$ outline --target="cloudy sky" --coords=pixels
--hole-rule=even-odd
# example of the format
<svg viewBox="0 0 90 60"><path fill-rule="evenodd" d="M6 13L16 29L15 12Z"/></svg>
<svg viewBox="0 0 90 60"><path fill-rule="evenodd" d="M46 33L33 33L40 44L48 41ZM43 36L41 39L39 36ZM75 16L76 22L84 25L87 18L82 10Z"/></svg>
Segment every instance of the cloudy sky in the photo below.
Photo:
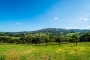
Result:
<svg viewBox="0 0 90 60"><path fill-rule="evenodd" d="M0 31L14 31L12 32L17 31L29 31L41 29L46 28L61 28L72 29L70 28L79 29L90 29L90 0L0 0Z"/></svg>

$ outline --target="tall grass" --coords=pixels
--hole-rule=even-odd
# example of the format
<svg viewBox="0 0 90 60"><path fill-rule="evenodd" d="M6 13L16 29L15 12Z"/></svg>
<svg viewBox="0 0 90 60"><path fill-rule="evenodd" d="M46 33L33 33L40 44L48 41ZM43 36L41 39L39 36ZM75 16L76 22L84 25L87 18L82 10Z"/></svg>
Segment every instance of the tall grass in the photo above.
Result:
<svg viewBox="0 0 90 60"><path fill-rule="evenodd" d="M63 44L62 43L60 47L57 45L56 44L52 45L51 46L51 42L48 46L42 45L22 45L18 44L20 45L12 44L4 44L0 45L0 60L90 60L90 42L82 42L84 43L79 42L77 46L73 43Z"/></svg>

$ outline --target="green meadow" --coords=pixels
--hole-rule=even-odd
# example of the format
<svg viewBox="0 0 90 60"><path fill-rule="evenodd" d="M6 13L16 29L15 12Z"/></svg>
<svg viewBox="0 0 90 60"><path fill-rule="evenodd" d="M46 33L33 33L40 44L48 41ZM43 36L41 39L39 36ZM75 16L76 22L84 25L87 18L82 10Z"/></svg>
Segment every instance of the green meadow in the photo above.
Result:
<svg viewBox="0 0 90 60"><path fill-rule="evenodd" d="M0 47L0 60L90 60L90 42L78 42L78 44L76 47L75 43L60 44L62 45L58 46L58 44L54 43L56 44L53 43L52 45L51 43L46 46L45 44L41 44L35 45L33 44L31 45L23 44L24 45L20 44L16 45L18 44L1 44Z"/></svg>

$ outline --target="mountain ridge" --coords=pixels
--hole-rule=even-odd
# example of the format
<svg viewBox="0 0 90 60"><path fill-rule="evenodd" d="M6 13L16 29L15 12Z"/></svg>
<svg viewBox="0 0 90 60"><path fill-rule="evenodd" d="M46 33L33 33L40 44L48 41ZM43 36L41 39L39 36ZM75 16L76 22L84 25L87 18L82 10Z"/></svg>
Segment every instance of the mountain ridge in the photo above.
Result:
<svg viewBox="0 0 90 60"><path fill-rule="evenodd" d="M5 32L8 33L15 33L19 34L24 33L41 33L39 32L44 33L48 32L51 33L58 33L63 32L64 34L69 33L77 32L84 33L90 31L90 29L70 29L58 28L43 28L45 29L41 29L32 31L27 31L15 32Z"/></svg>

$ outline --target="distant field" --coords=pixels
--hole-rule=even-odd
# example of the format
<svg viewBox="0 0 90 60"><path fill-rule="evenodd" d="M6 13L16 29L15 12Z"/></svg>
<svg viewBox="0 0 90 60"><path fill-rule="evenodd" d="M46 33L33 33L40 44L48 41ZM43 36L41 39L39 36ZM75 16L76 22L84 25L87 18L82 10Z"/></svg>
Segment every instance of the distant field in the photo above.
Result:
<svg viewBox="0 0 90 60"><path fill-rule="evenodd" d="M58 45L47 45L49 46L41 45L36 45L38 46L34 45L24 45L26 44L22 45L10 44L1 44L0 47L0 60L90 60L90 42L82 42L84 43L79 42L77 46L75 46L75 43L61 44L60 48Z"/></svg>

